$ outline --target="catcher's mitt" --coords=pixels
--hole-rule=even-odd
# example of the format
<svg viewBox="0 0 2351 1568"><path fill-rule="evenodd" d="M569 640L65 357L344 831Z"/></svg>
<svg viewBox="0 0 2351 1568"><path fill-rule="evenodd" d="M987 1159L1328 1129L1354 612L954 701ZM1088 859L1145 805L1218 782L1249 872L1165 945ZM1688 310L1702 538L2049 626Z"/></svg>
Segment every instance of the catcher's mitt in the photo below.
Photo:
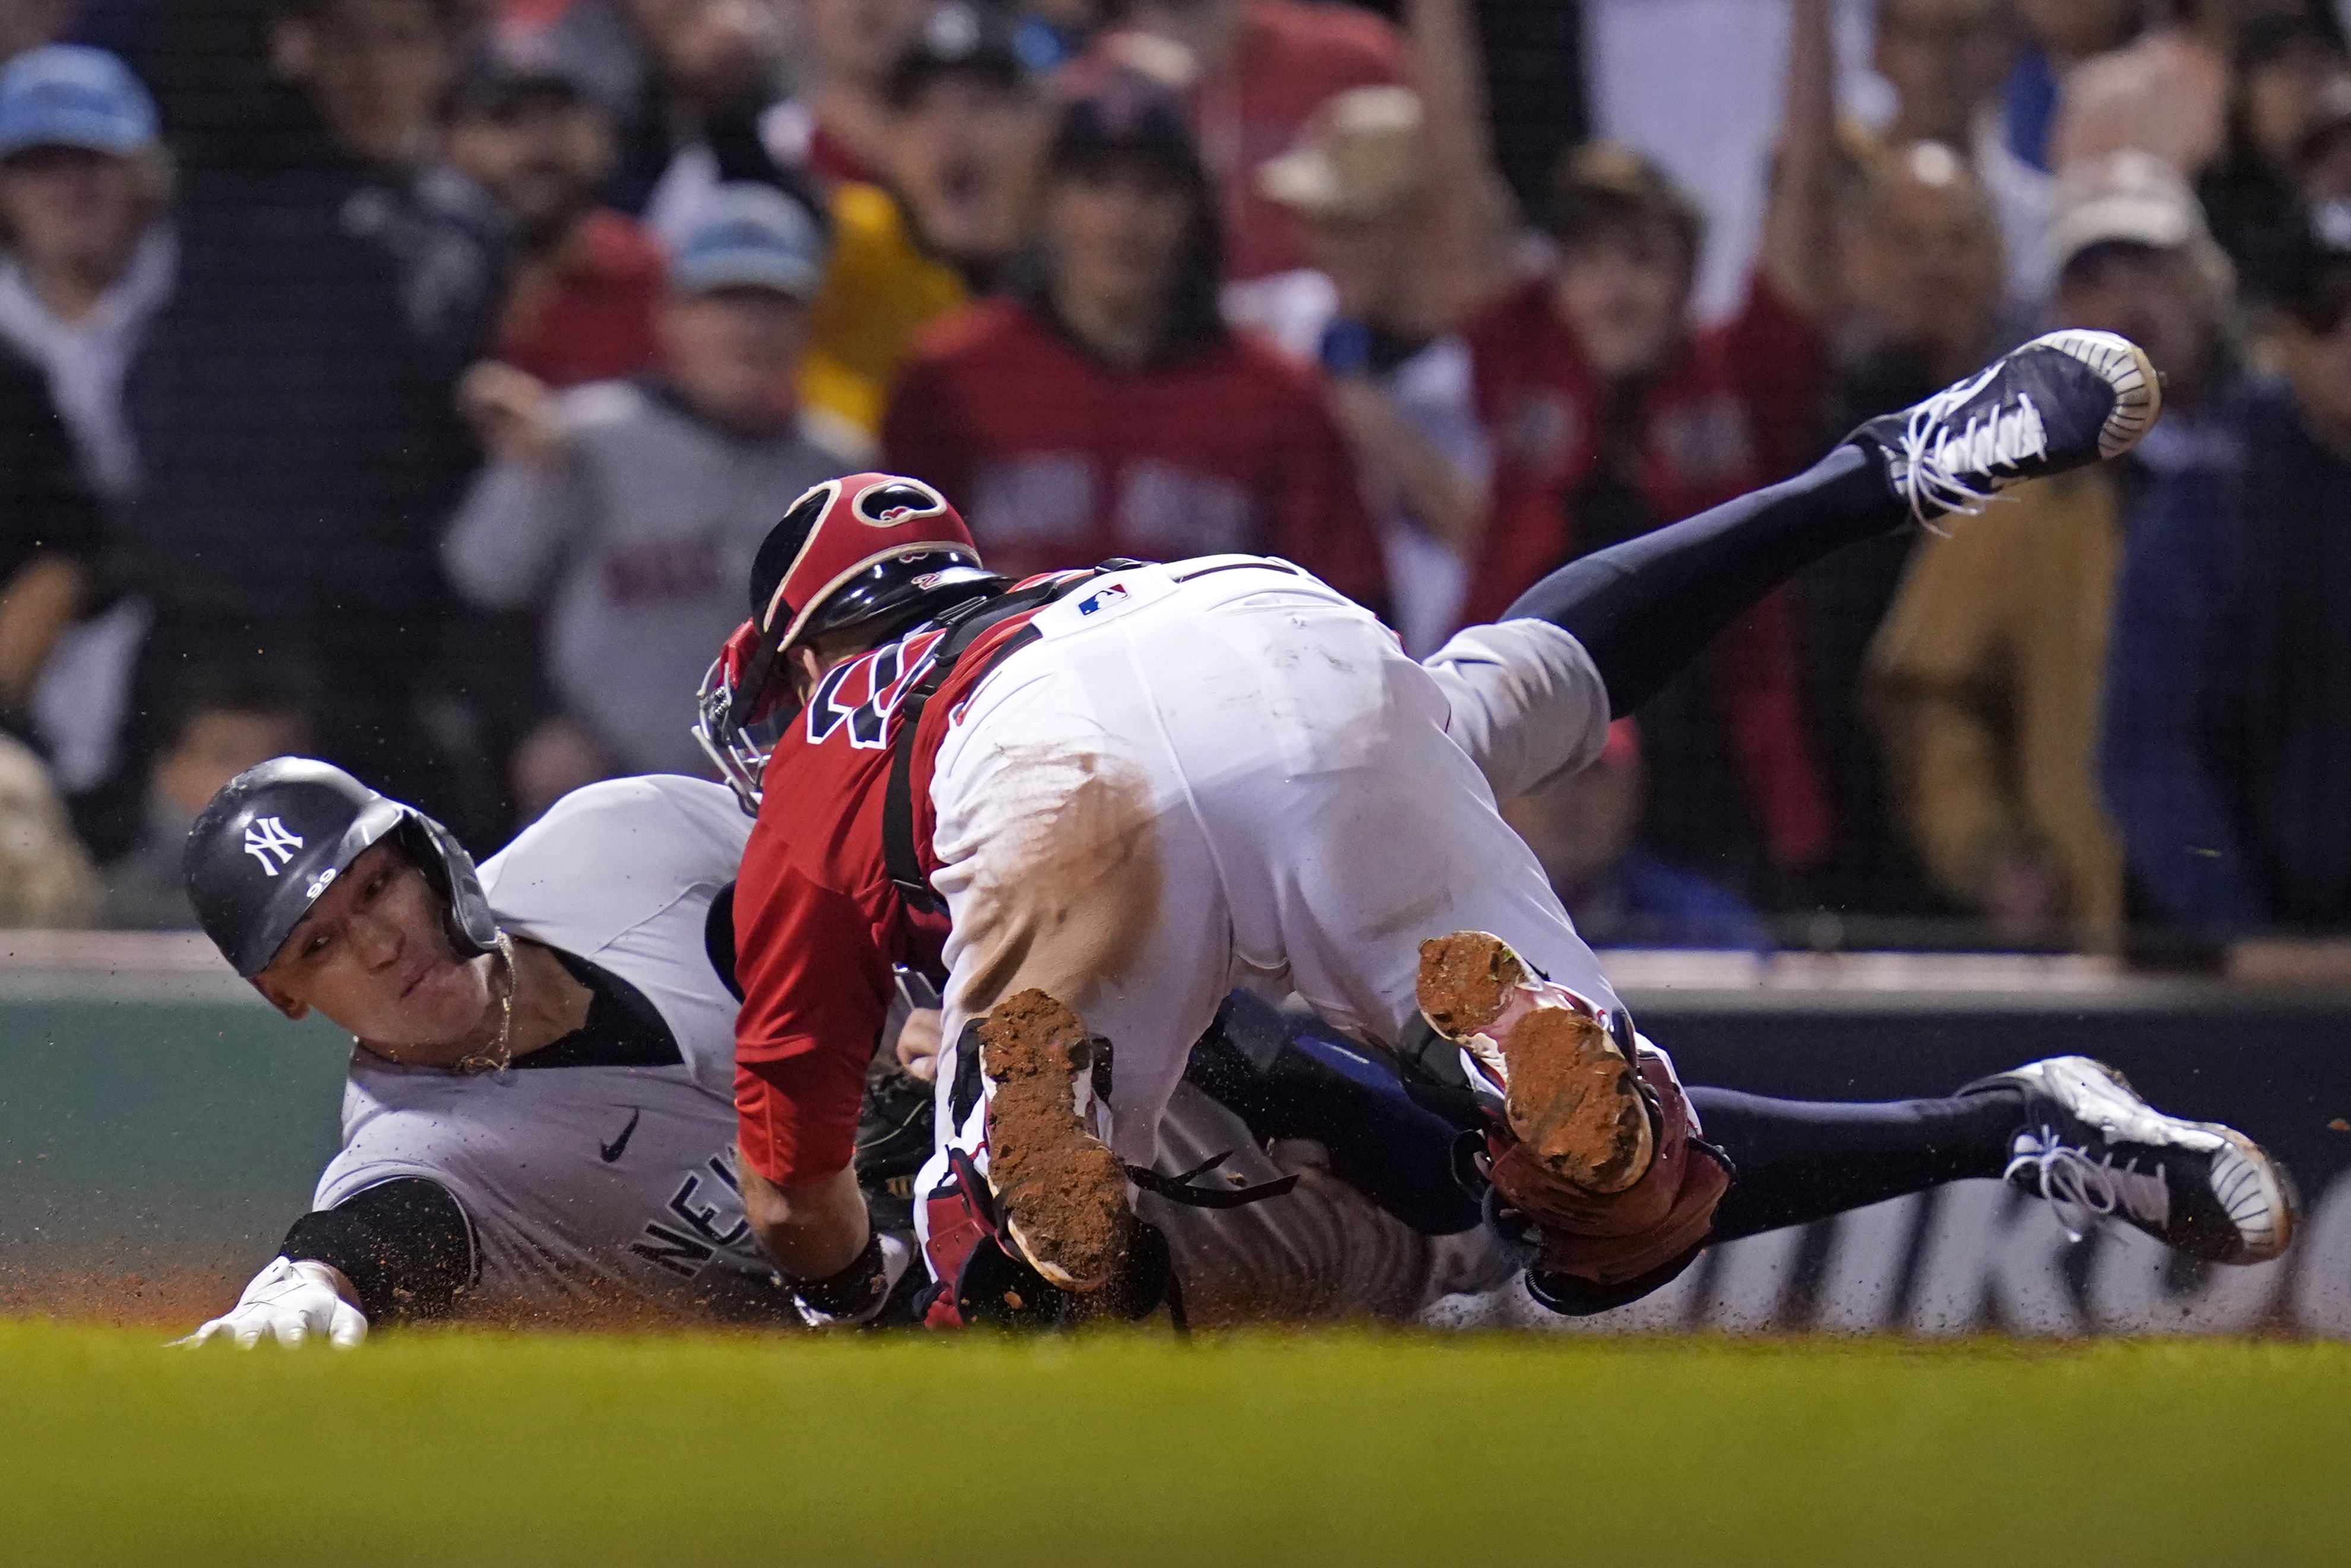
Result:
<svg viewBox="0 0 2351 1568"><path fill-rule="evenodd" d="M857 1131L853 1164L875 1229L909 1232L913 1229L912 1197L914 1179L934 1149L934 1086L902 1071L889 1052L880 1051L868 1067L863 1102Z"/></svg>

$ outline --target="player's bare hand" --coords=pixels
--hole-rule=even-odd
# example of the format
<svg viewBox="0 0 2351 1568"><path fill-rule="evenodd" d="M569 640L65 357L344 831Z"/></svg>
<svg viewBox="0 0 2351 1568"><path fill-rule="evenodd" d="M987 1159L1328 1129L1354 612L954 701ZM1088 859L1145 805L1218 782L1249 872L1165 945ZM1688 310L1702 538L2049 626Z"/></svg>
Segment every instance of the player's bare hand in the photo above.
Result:
<svg viewBox="0 0 2351 1568"><path fill-rule="evenodd" d="M895 1051L899 1064L910 1076L925 1082L935 1081L938 1059L942 1049L942 1015L939 1009L917 1008L910 1012L896 1041Z"/></svg>
<svg viewBox="0 0 2351 1568"><path fill-rule="evenodd" d="M562 453L564 439L549 387L531 373L497 361L481 361L471 366L458 381L456 404L483 447L497 458L543 466L553 463Z"/></svg>
<svg viewBox="0 0 2351 1568"><path fill-rule="evenodd" d="M287 1345L299 1345L318 1336L340 1348L357 1347L368 1334L368 1320L342 1293L348 1288L342 1275L329 1265L312 1260L291 1260L281 1255L257 1274L228 1313L210 1321L175 1344L197 1345L225 1338L249 1349L266 1337Z"/></svg>

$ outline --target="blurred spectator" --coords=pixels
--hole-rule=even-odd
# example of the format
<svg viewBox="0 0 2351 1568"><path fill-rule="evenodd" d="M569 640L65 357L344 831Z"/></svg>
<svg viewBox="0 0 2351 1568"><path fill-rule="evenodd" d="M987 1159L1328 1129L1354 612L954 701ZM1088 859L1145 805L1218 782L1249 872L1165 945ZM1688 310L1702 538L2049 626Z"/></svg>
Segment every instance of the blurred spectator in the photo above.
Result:
<svg viewBox="0 0 2351 1568"><path fill-rule="evenodd" d="M952 3L935 10L893 66L886 84L891 135L883 179L903 200L916 242L956 271L972 293L985 293L1029 237L1040 164L1051 118L1035 76L1019 55L1017 39L996 13Z"/></svg>
<svg viewBox="0 0 2351 1568"><path fill-rule="evenodd" d="M312 669L329 695L319 713L320 752L428 810L477 843L495 831L499 811L463 705L467 688L437 664L448 602L434 559L434 538L474 460L448 393L455 372L482 349L497 263L468 215L438 204L462 192L486 214L489 200L455 171L429 166L434 109L448 74L456 10L451 0L294 0L272 18L274 55L291 86L246 107L268 135L246 139L235 158L189 170L182 188L180 279L127 383L146 482L121 533L125 567L156 611L135 675L128 743L144 748L181 670L256 655ZM135 831L146 757L129 757L118 833Z"/></svg>
<svg viewBox="0 0 2351 1568"><path fill-rule="evenodd" d="M1890 147L1864 170L1844 244L1848 340L1832 374L1828 405L1818 433L1823 448L1867 418L1915 402L1986 362L2019 325L2001 319L2002 236L1989 194L1970 167L1945 144L1928 141Z"/></svg>
<svg viewBox="0 0 2351 1568"><path fill-rule="evenodd" d="M880 183L890 167L898 104L890 84L897 64L920 30L932 0L800 0L799 11L807 48L798 63L805 74L795 95L765 112L760 131L769 152L780 161L803 166L828 184L841 182ZM973 16L969 6L957 6L966 17Z"/></svg>
<svg viewBox="0 0 2351 1568"><path fill-rule="evenodd" d="M1829 385L1816 450L1823 450L1869 418L1914 404L1989 361L2011 335L2001 330L2001 235L1986 192L1966 163L1941 143L1921 142L1892 149L1874 160L1862 180L1845 245L1848 319ZM1905 529L1847 548L1808 570L1793 586L1806 703L1837 826L1834 842L1812 881L1813 894L1833 908L1912 916L1949 913L1926 879L1886 798L1879 751L1856 709L1865 653L1920 535Z"/></svg>
<svg viewBox="0 0 2351 1568"><path fill-rule="evenodd" d="M825 257L814 215L770 187L723 186L671 263L669 296L660 316L664 371L655 380L597 382L555 397L509 367L490 366L468 379L468 407L495 461L475 484L447 536L444 559L462 592L491 608L547 602L549 674L570 716L526 743L518 789L527 816L564 790L608 772L704 771L692 735L692 695L717 646L744 615L741 586L764 533L805 488L842 471L838 458L802 434L789 392Z"/></svg>
<svg viewBox="0 0 2351 1568"><path fill-rule="evenodd" d="M1416 654L1433 652L1458 622L1468 555L1477 550L1492 465L1469 385L1469 349L1458 329L1465 318L1518 281L1509 196L1495 174L1470 14L1459 0L1414 0L1405 10L1416 89L1353 86L1316 109L1290 151L1257 168L1260 192L1290 211L1310 268L1225 287L1225 319L1263 328L1297 358L1319 361L1331 380L1331 412L1354 454L1385 549L1396 628Z"/></svg>
<svg viewBox="0 0 2351 1568"><path fill-rule="evenodd" d="M515 230L516 250L496 335L496 357L557 388L634 374L651 366L655 353L653 317L662 291L664 259L659 246L632 219L598 204L597 196L613 158L611 138L599 109L579 80L549 56L534 59L517 47L478 48L454 83L447 102L447 155L454 165L485 187L500 204Z"/></svg>
<svg viewBox="0 0 2351 1568"><path fill-rule="evenodd" d="M987 300L933 329L903 376L883 428L887 465L938 484L961 507L992 567L1016 576L1125 556L1161 560L1237 549L1280 554L1367 602L1384 595L1377 538L1364 513L1347 452L1311 376L1252 335L1228 330L1217 311L1219 244L1213 191L1176 98L1139 74L1118 73L1065 111L1048 156L1040 253L1012 297Z"/></svg>
<svg viewBox="0 0 2351 1568"><path fill-rule="evenodd" d="M487 193L438 159L438 114L455 68L463 9L460 0L277 0L269 37L274 67L304 98L353 187L342 197L336 219L344 232L369 240L392 257L402 306L415 337L454 373L486 342L500 286L503 222ZM298 143L281 152L288 162L316 158Z"/></svg>
<svg viewBox="0 0 2351 1568"><path fill-rule="evenodd" d="M2216 472L2231 445L2212 413L2231 378L2224 334L2230 273L2185 183L2152 154L2126 152L2067 172L2051 235L2062 267L2055 305L2060 324L2120 332L2144 346L2167 382L2165 417L2127 458L2018 489L1975 518L1957 520L1948 536L1923 540L1870 654L1868 707L1885 742L1889 792L1937 885L1951 901L1988 920L2003 944L2113 947L2126 916L2121 851L2099 798L2093 762L2116 568L2126 536L2210 508Z"/></svg>
<svg viewBox="0 0 2351 1568"><path fill-rule="evenodd" d="M1742 312L1718 330L1696 333L1687 314L1703 225L1687 197L1644 159L1616 145L1596 142L1562 158L1549 223L1560 252L1550 275L1531 281L1468 325L1478 409L1494 446L1492 491L1485 538L1470 580L1465 619L1493 620L1545 571L1566 560L1692 514L1802 465L1812 454L1826 358L1821 323L1836 303L1834 234L1834 104L1826 4L1805 0L1795 8L1785 135L1771 186L1763 254ZM1654 783L1646 834L1673 859L1753 883L1817 866L1832 842L1832 821L1803 720L1786 596L1776 594L1726 635L1689 680L1672 685L1644 716Z"/></svg>
<svg viewBox="0 0 2351 1568"><path fill-rule="evenodd" d="M2006 258L2008 297L2012 313L2023 318L2036 314L2047 297L2052 277L2043 238L2048 220L2049 175L2011 151L2005 131L2000 89L2011 76L2020 37L2009 0L1878 0L1873 64L1896 92L1896 113L1879 132L1882 145L1895 151L1929 142L1946 147L1966 161L1997 214Z"/></svg>
<svg viewBox="0 0 2351 1568"><path fill-rule="evenodd" d="M71 46L51 46L17 57L0 72L0 335L45 371L91 483L110 503L126 504L137 486L138 456L122 402L123 379L149 320L172 291L177 241L161 214L172 183L169 162L159 142L153 105L135 78L112 55Z"/></svg>
<svg viewBox="0 0 2351 1568"><path fill-rule="evenodd" d="M1348 88L1404 82L1409 74L1403 45L1392 25L1368 11L1323 0L1132 0L1120 29L1099 41L1083 64L1093 68L1139 68L1187 89L1191 120L1214 192L1220 193L1228 277L1243 281L1297 267L1302 261L1286 214L1263 194L1255 178L1259 165L1290 147L1314 109Z"/></svg>
<svg viewBox="0 0 2351 1568"><path fill-rule="evenodd" d="M1307 119L1290 150L1259 166L1254 177L1261 195L1286 210L1305 266L1225 285L1222 306L1229 323L1258 327L1299 358L1313 358L1338 307L1329 273L1322 265L1341 228L1353 225L1355 244L1345 247L1360 271L1374 236L1395 254L1383 267L1384 324L1425 338L1453 328L1523 278L1527 249L1511 198L1496 168L1477 35L1467 0L1405 0L1402 8L1413 88L1386 84L1348 89L1323 101ZM1361 119L1366 130L1345 137L1363 150L1346 152L1392 166L1381 178L1395 185L1375 234L1345 214L1325 213L1319 220L1277 168L1301 169L1305 150L1329 140L1337 118ZM1322 248L1309 250L1303 224L1322 223Z"/></svg>
<svg viewBox="0 0 2351 1568"><path fill-rule="evenodd" d="M135 496L140 462L123 397L124 380L152 318L172 288L178 243L162 211L172 179L148 94L116 58L97 50L54 45L17 57L0 74L0 338L41 369L78 455L80 473L106 507L119 514ZM47 538L40 558L14 589L0 590L0 712L26 708L60 789L78 800L110 770L129 669L148 613L142 602L111 594L94 572L99 548L93 517L80 543L37 497L20 495L10 514ZM6 421L16 440L39 440L50 416L28 407ZM37 485L46 458L10 471ZM73 509L88 507L77 478Z"/></svg>
<svg viewBox="0 0 2351 1568"><path fill-rule="evenodd" d="M54 41L63 35L78 6L77 0L10 0L0 7L0 61L8 59Z"/></svg>
<svg viewBox="0 0 2351 1568"><path fill-rule="evenodd" d="M62 804L37 753L5 733L0 733L0 928L84 926L98 911L101 891L87 854L73 834Z"/></svg>
<svg viewBox="0 0 2351 1568"><path fill-rule="evenodd" d="M1100 29L1114 7L1113 0L1028 0L1019 7L1017 32L1022 57L1036 70L1049 72L1079 55Z"/></svg>
<svg viewBox="0 0 2351 1568"><path fill-rule="evenodd" d="M1605 750L1593 765L1501 807L1503 817L1530 844L1583 939L1599 947L1733 949L1766 953L1773 946L1755 913L1729 891L1691 873L1676 869L1634 843L1645 781L1637 731L1631 718L1613 723Z"/></svg>
<svg viewBox="0 0 2351 1568"><path fill-rule="evenodd" d="M2294 176L2296 204L2287 222L2269 232L2276 238L2271 246L2260 248L2246 265L2258 274L2263 298L2274 294L2267 277L2280 261L2292 254L2300 230L2300 209L2351 197L2351 74L2331 80L2314 108L2304 140L2295 152Z"/></svg>
<svg viewBox="0 0 2351 1568"><path fill-rule="evenodd" d="M2336 110L2329 104L2329 89L2351 86L2340 37L2305 16L2254 18L2239 34L2226 141L2220 157L2197 184L2213 234L2234 262L2248 299L2266 303L2273 294L2273 279L2283 253L2290 252L2300 224L2301 167L2309 142Z"/></svg>
<svg viewBox="0 0 2351 1568"><path fill-rule="evenodd" d="M544 48L592 89L611 118L618 154L604 195L613 207L644 220L674 246L694 221L694 209L716 183L775 178L777 169L760 140L758 116L775 101L782 38L776 12L759 0L573 0L540 30L521 23L510 29L535 48Z"/></svg>
<svg viewBox="0 0 2351 1568"><path fill-rule="evenodd" d="M2049 166L2061 172L2077 161L2127 149L2151 152L2192 180L2221 154L2227 136L2239 28L2296 15L2318 21L2337 38L2341 28L2322 0L2172 0L2147 31L2127 45L2085 61L2064 76L2049 143Z"/></svg>
<svg viewBox="0 0 2351 1568"><path fill-rule="evenodd" d="M1317 340L1313 350L1330 377L1330 408L1353 450L1382 533L1397 628L1415 654L1432 653L1458 622L1467 553L1474 549L1485 509L1491 459L1472 398L1468 347L1458 333L1432 329L1424 269L1431 252L1422 220L1430 207L1420 99L1407 88L1369 86L1340 94L1310 119L1299 146L1259 171L1267 194L1296 214L1301 242L1327 301L1309 317Z"/></svg>
<svg viewBox="0 0 2351 1568"><path fill-rule="evenodd" d="M0 719L25 721L37 678L91 599L100 537L90 480L112 501L126 498L135 480L136 456L120 407L121 376L147 319L170 286L172 246L167 229L149 222L169 176L155 139L152 106L119 60L96 51L52 45L16 57L0 73Z"/></svg>
<svg viewBox="0 0 2351 1568"><path fill-rule="evenodd" d="M89 585L99 542L99 514L78 469L69 435L52 402L41 372L0 347L0 730L23 727L36 680L81 605Z"/></svg>
<svg viewBox="0 0 2351 1568"><path fill-rule="evenodd" d="M1050 120L1042 95L1003 17L956 1L935 10L890 69L883 95L891 129L883 183L840 183L831 196L834 244L823 294L816 306L800 384L804 407L848 450L870 450L877 439L889 391L920 329L989 288L1029 237L1038 165Z"/></svg>
<svg viewBox="0 0 2351 1568"><path fill-rule="evenodd" d="M225 667L193 673L172 699L157 738L158 747L146 777L143 831L133 848L101 869L105 891L101 924L111 929L189 929L196 924L187 900L182 859L188 832L204 806L237 773L277 757L307 753L312 741L309 708L314 695L283 671Z"/></svg>
<svg viewBox="0 0 2351 1568"><path fill-rule="evenodd" d="M2210 938L2264 929L2351 929L2351 619L2342 610L2351 592L2351 206L2317 208L2281 280L2281 317L2275 340L2284 378L2250 387L2220 414L2234 461L2189 504L2149 510L2133 522L2116 599L2101 758L2101 777L2135 879L2164 922Z"/></svg>
<svg viewBox="0 0 2351 1568"><path fill-rule="evenodd" d="M2012 67L2017 40L2005 0L1879 0L1875 8L1872 65L1895 90L1895 113L1882 130L1889 145L1934 141L1959 150L1971 150L1980 128L1981 112Z"/></svg>
<svg viewBox="0 0 2351 1568"><path fill-rule="evenodd" d="M2063 78L2048 146L2050 167L2060 172L2073 162L2127 149L2149 151L2191 179L2220 152L2225 134L2231 41L2228 29L2237 0L2180 0L2178 5L2152 13L2152 25L2128 44L2084 61Z"/></svg>
<svg viewBox="0 0 2351 1568"><path fill-rule="evenodd" d="M413 167L427 156L434 112L452 69L454 38L465 21L455 0L277 0L271 20L269 40L273 66L281 78L308 93L330 137L350 158L383 169Z"/></svg>
<svg viewBox="0 0 2351 1568"><path fill-rule="evenodd" d="M2195 448L2210 428L2215 404L2231 391L2236 371L2230 338L2234 310L2232 267L2213 239L2194 194L2167 163L2147 153L2127 151L2069 169L2061 181L2052 239L2062 266L2058 309L2062 324L2121 333L2144 348L2166 382L2163 418L2133 455L2167 467L2179 467L2178 453Z"/></svg>
<svg viewBox="0 0 2351 1568"><path fill-rule="evenodd" d="M2123 47L2137 31L2148 0L2014 0L2013 10L2022 36L2021 47L2001 95L2003 139L2009 151L2027 166L2045 172L2053 170L2048 143L2058 105L2060 83L2081 62Z"/></svg>

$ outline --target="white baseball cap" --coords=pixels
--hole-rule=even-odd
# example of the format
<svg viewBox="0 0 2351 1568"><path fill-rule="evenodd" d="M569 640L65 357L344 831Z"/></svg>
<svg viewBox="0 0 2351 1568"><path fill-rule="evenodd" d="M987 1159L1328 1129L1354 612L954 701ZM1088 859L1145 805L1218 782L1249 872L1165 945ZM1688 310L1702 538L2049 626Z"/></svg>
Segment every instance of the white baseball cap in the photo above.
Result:
<svg viewBox="0 0 2351 1568"><path fill-rule="evenodd" d="M2167 252L2212 243L2199 203L2181 175L2167 161L2143 151L2126 150L2077 162L2061 172L2054 193L2054 215L2046 236L2052 261L2060 272L2079 254L2096 245L2120 242Z"/></svg>

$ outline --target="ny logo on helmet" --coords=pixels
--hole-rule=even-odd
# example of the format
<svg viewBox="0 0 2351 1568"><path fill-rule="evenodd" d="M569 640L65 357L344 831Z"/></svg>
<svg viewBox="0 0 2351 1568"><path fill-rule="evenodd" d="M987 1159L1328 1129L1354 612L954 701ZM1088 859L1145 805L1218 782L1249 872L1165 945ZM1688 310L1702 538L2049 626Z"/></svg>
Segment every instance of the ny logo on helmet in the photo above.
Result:
<svg viewBox="0 0 2351 1568"><path fill-rule="evenodd" d="M267 875L274 878L291 859L294 852L305 846L303 838L286 830L278 817L273 816L259 819L246 829L243 850L255 857ZM274 864L270 857L277 857Z"/></svg>

